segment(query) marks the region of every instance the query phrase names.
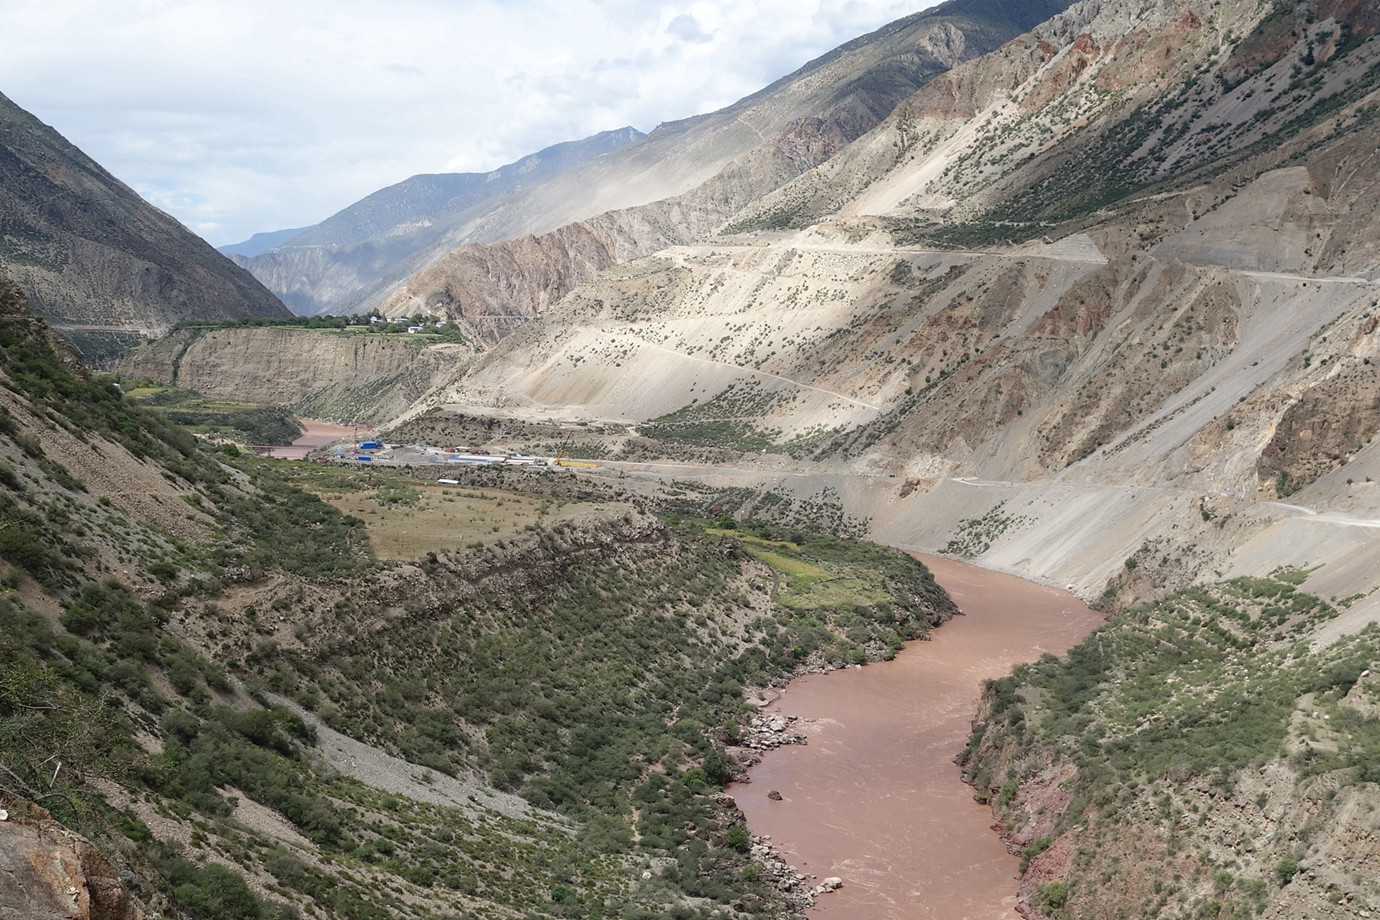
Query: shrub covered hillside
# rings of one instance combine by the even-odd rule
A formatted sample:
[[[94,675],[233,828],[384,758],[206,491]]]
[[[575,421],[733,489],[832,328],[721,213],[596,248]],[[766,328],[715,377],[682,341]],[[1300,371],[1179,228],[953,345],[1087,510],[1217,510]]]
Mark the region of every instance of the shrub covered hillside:
[[[1308,573],[1293,569],[1267,579],[1246,578],[1184,590],[1116,617],[1063,659],[1047,657],[987,686],[979,726],[965,759],[980,801],[991,800],[1010,843],[1022,849],[1022,900],[1042,915],[1065,918],[1118,916],[1147,918],[1356,917],[1380,909],[1380,856],[1373,843],[1380,796],[1380,631],[1373,626],[1321,649],[1297,640],[1336,615],[1335,607],[1298,589]]]
[[[949,615],[952,606],[921,565],[900,554],[841,538],[722,521],[661,520],[580,486],[566,518],[534,521],[514,535],[390,564],[374,558],[369,525],[298,487],[304,469],[216,452],[84,370],[6,286],[0,294],[0,581],[0,808],[0,852],[27,866],[53,820],[90,838],[109,861],[77,856],[92,914],[243,918],[773,916],[786,904],[749,863],[740,817],[721,793],[745,692],[813,663],[878,660]],[[0,910],[43,916],[36,904],[63,904],[67,884],[45,901],[40,879],[22,874],[0,894]],[[337,486],[388,493],[378,517],[405,513],[417,488],[376,478]],[[512,509],[519,497],[496,487],[484,491],[494,508]],[[454,501],[473,483],[435,497]]]

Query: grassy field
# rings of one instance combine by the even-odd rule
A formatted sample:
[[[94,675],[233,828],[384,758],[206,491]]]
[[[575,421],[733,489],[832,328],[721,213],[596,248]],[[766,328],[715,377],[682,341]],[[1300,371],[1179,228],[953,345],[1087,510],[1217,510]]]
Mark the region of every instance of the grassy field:
[[[592,503],[561,500],[500,489],[445,485],[341,469],[321,469],[299,479],[298,483],[343,513],[363,521],[376,557],[386,561],[408,561],[505,539],[538,526],[576,520],[594,507]]]
[[[579,520],[610,502],[586,502],[472,484],[452,486],[370,470],[356,470],[306,463],[283,462],[279,466],[296,487],[309,492],[343,513],[362,521],[375,555],[385,561],[415,561],[425,559],[427,553],[448,553],[509,539],[523,532]]]
[[[769,540],[744,532],[719,528],[706,528],[705,532],[711,536],[730,537],[740,542],[747,553],[770,567],[777,573],[798,579],[805,584],[830,577],[828,571],[800,557],[801,547],[796,543],[784,540]]]

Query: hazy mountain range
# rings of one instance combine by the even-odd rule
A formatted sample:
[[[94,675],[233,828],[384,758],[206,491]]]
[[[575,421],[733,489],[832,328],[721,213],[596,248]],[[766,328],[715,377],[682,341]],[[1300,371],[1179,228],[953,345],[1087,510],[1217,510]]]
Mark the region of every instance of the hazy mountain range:
[[[544,248],[570,246],[583,251],[570,266],[553,266],[538,299],[558,299],[573,275],[583,279],[591,269],[713,229],[749,201],[815,165],[870,128],[925,81],[959,61],[983,54],[1067,5],[1064,1],[1012,4],[954,0],[856,39],[724,110],[661,125],[645,137],[630,128],[554,147],[487,175],[419,176],[366,198],[310,231],[242,263],[299,314],[364,312],[382,306],[411,313],[415,300],[434,311],[435,273],[413,281],[413,276],[442,258],[466,263],[469,252],[457,248],[555,232],[563,239]],[[476,291],[481,304],[468,309],[504,313],[525,308],[502,297]],[[600,215],[601,227],[568,226]]]
[[[473,214],[583,162],[603,155],[644,136],[631,127],[553,146],[487,173],[437,174],[418,175],[374,193],[316,225],[248,253],[244,244],[221,248],[268,285],[298,314],[367,312],[361,308],[377,291],[425,264],[429,254]]]

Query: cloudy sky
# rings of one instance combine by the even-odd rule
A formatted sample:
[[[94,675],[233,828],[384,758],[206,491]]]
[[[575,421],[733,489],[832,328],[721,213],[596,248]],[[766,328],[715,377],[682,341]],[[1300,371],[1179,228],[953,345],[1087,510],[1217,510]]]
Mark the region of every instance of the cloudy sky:
[[[216,245],[239,241],[258,231],[310,225],[379,188],[423,172],[490,170],[548,145],[627,125],[649,132],[658,123],[713,110],[749,94],[838,45],[936,0],[121,0],[5,0],[0,6],[0,92],[57,130],[138,192]]]

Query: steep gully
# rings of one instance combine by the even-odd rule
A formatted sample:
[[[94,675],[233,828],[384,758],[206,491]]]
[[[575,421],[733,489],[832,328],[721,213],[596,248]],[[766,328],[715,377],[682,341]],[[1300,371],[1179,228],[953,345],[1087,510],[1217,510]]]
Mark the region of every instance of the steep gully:
[[[934,631],[931,641],[911,643],[893,662],[796,679],[767,711],[798,717],[792,730],[806,733],[809,744],[771,751],[751,772],[751,783],[730,788],[754,835],[768,835],[782,856],[804,874],[843,878],[843,889],[820,897],[810,916],[846,916],[853,920],[991,920],[1015,918],[1017,862],[993,831],[991,810],[974,802],[972,790],[962,784],[954,759],[967,741],[983,678],[1003,676],[1016,663],[1068,650],[1103,619],[1068,593],[944,558],[922,557],[965,614]]]

